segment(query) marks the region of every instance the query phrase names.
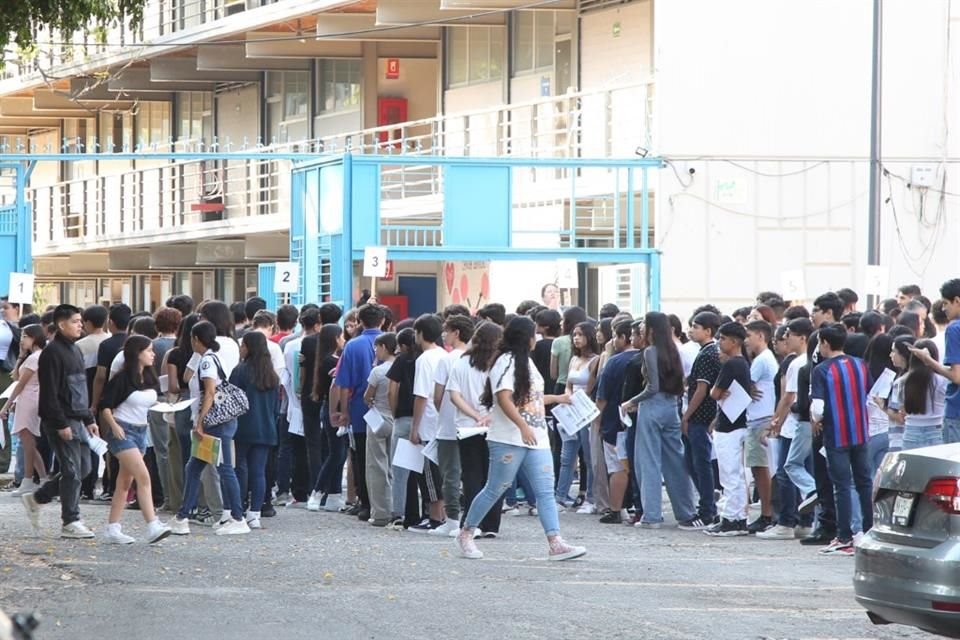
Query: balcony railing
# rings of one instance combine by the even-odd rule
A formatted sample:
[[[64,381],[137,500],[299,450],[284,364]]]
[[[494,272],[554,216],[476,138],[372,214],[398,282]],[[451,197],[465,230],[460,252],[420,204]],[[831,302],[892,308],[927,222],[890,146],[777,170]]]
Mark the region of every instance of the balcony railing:
[[[441,244],[443,170],[429,159],[432,155],[527,158],[631,158],[638,146],[650,148],[652,82],[600,91],[576,93],[478,111],[419,120],[328,137],[256,148],[262,152],[281,151],[403,155],[407,160],[381,167],[381,233],[386,244],[426,246]],[[101,175],[31,189],[34,214],[34,250],[36,254],[59,253],[74,247],[93,248],[115,246],[120,239],[130,244],[161,238],[172,232],[238,228],[271,231],[285,228],[289,206],[290,162],[283,160],[229,160],[229,152],[240,150],[242,143],[223,140],[213,149],[188,140],[176,143],[175,151],[222,151],[227,155],[219,161],[173,161],[112,175]],[[607,198],[618,191],[614,169],[580,171],[564,166],[530,166],[515,169],[512,181],[518,207],[551,203],[560,206],[571,197],[571,180],[576,178],[578,197]],[[622,228],[621,202],[598,205],[592,202],[567,204],[569,217],[580,219],[579,209],[589,210],[590,224]],[[573,237],[588,230],[580,221],[569,223]],[[612,212],[609,220],[593,212],[598,207]],[[409,156],[423,156],[424,162],[409,163]]]

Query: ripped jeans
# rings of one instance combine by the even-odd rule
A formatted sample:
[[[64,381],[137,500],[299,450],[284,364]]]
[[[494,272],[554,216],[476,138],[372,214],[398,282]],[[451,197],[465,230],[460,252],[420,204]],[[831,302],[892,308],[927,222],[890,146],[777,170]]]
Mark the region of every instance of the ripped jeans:
[[[546,535],[551,536],[559,535],[560,531],[557,506],[553,493],[554,469],[551,449],[536,449],[496,442],[488,441],[489,457],[489,470],[486,483],[482,491],[473,499],[464,522],[464,528],[475,529],[498,500],[512,485],[517,474],[522,469],[528,480],[535,495],[540,521]]]

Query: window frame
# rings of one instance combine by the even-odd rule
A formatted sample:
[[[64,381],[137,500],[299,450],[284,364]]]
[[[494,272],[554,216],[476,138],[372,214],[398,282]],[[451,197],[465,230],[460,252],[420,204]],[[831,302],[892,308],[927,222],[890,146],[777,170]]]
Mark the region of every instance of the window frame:
[[[317,60],[316,71],[316,117],[324,117],[337,116],[361,111],[363,107],[363,60],[359,58],[322,58]],[[327,108],[327,85],[331,86],[333,93],[333,108]],[[338,96],[338,85],[344,88],[343,95],[351,97],[341,100]],[[328,76],[332,76],[333,80],[329,81]],[[355,93],[351,87],[356,87]]]
[[[501,31],[502,36],[499,40],[499,51],[496,50],[492,29],[506,30],[504,26],[484,26],[472,25],[461,27],[447,27],[447,35],[445,40],[444,53],[446,77],[446,88],[451,89],[502,81],[504,76],[505,55],[504,46],[506,39],[506,34]],[[485,74],[475,78],[472,73],[473,69],[473,62],[471,52],[475,44],[473,40],[483,33],[487,52]],[[455,33],[459,37],[464,37],[465,55],[463,76],[465,80],[454,82],[453,78],[454,74],[453,68],[454,58],[452,54]]]
[[[514,11],[511,15],[511,46],[514,54],[511,61],[512,65],[511,73],[512,77],[541,73],[553,69],[555,65],[555,43],[558,37],[558,11],[541,11],[528,10],[524,11]],[[521,57],[519,52],[521,32],[519,25],[521,14],[531,16],[529,46],[530,67],[520,67],[517,62]],[[545,62],[540,60],[539,49],[541,44],[546,44],[546,40],[549,40],[550,48],[550,55],[549,60]],[[538,18],[542,15],[550,15],[550,27],[538,24]],[[544,38],[544,42],[540,44],[539,37]]]

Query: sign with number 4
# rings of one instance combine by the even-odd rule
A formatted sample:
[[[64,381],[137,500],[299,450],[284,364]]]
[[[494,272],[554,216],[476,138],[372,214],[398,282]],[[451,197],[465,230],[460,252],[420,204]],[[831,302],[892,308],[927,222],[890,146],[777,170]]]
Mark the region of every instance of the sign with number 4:
[[[387,271],[387,252],[386,247],[366,247],[364,252],[363,277],[380,278],[385,278]]]
[[[32,304],[33,300],[35,276],[33,274],[21,273],[10,273],[9,286],[9,302],[23,304]]]
[[[299,264],[292,262],[279,262],[275,264],[274,291],[277,293],[283,293],[292,294],[297,293],[299,284]]]

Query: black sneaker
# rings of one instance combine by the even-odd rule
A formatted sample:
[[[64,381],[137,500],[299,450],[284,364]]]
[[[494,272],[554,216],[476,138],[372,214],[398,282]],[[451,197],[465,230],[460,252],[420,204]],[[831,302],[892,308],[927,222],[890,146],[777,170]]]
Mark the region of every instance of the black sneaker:
[[[800,504],[798,507],[798,514],[806,514],[812,512],[818,504],[819,500],[817,492],[813,491],[808,494]]]
[[[409,527],[408,531],[416,533],[427,533],[439,527],[444,524],[442,521],[430,519],[423,519],[419,524]]]
[[[709,525],[699,517],[695,517],[689,520],[678,523],[678,528],[685,531],[697,531],[706,529]]]
[[[359,520],[365,522],[369,520],[371,516],[370,510],[362,507],[356,515]]]
[[[261,509],[261,518],[267,518],[274,517],[278,514],[272,504],[264,504]]]
[[[811,535],[801,539],[800,544],[804,546],[825,546],[830,544],[836,536],[836,533],[822,528],[818,528]]]
[[[761,516],[748,526],[747,530],[749,534],[753,535],[767,530],[775,526],[772,518],[768,516]]]
[[[362,509],[361,505],[358,503],[356,503],[344,512],[348,515],[353,516],[358,516]]]
[[[607,524],[622,524],[622,518],[620,512],[611,510],[604,514],[599,520],[600,523]]]
[[[708,535],[716,537],[723,537],[746,536],[748,535],[746,520],[730,520],[723,518],[718,526],[708,528],[704,532]]]

